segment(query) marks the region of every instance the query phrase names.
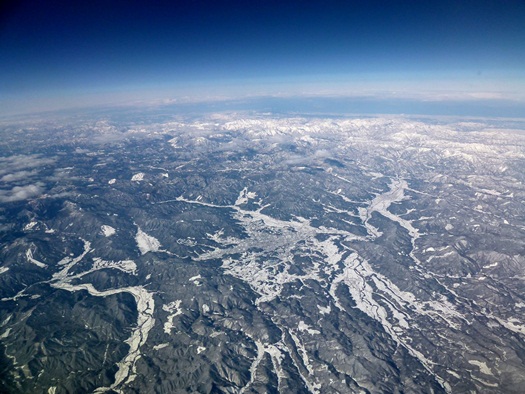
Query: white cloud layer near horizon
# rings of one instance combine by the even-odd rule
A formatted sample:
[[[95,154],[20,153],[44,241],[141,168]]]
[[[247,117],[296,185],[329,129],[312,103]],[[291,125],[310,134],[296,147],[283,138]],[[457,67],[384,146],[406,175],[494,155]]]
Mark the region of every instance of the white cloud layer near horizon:
[[[469,73],[452,75],[422,75],[406,73],[392,74],[378,74],[338,75],[319,75],[293,76],[278,78],[252,78],[189,82],[183,83],[167,82],[163,84],[148,84],[89,91],[55,91],[48,93],[44,92],[28,97],[22,96],[0,97],[0,116],[47,111],[79,109],[88,107],[158,105],[185,103],[196,103],[246,99],[262,97],[326,97],[382,99],[403,99],[425,101],[505,101],[525,104],[525,76],[520,73],[498,75]]]

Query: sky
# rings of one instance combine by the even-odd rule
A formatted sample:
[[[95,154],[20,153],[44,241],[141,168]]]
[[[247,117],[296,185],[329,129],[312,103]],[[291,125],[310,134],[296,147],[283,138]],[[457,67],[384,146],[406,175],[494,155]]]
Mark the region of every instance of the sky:
[[[121,1],[20,0],[3,2],[0,11],[0,114],[35,111],[85,105],[162,100],[207,100],[256,96],[354,96],[427,100],[499,100],[525,103],[525,1],[447,1],[374,1],[323,1],[223,0]]]

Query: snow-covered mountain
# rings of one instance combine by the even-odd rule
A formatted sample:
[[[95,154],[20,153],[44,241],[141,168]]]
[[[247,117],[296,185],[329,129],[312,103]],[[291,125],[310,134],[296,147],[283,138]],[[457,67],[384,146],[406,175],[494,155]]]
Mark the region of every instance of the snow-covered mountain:
[[[8,392],[167,392],[237,393],[414,392],[520,392],[525,382],[525,331],[523,282],[525,278],[525,121],[513,120],[388,117],[283,116],[265,113],[222,113],[188,117],[154,117],[146,113],[3,124],[0,163],[0,385]]]

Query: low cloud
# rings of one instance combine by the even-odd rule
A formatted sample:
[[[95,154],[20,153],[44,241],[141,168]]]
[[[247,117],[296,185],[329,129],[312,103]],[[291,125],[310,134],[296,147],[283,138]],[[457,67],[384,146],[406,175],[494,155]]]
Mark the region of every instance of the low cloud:
[[[24,186],[16,186],[9,190],[0,190],[0,202],[12,202],[25,200],[42,194],[43,190],[42,184],[32,184]]]
[[[34,170],[30,171],[22,170],[24,171],[19,171],[12,173],[7,174],[1,177],[0,181],[5,182],[13,182],[17,181],[26,180],[30,177],[31,177],[37,174],[37,171]]]
[[[42,157],[39,155],[15,155],[10,157],[0,158],[0,175],[7,175],[12,174],[23,171],[23,170],[27,171],[31,169],[38,169],[44,166],[49,165],[55,162],[55,158],[50,158]]]
[[[314,152],[313,156],[319,158],[327,158],[331,156],[332,156],[332,154],[329,150],[325,149],[319,149]]]

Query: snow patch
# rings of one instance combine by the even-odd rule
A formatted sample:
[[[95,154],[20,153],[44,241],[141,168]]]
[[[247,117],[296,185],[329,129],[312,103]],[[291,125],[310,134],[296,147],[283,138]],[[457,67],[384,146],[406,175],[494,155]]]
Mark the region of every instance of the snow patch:
[[[29,223],[24,226],[24,231],[29,231],[34,228],[37,223],[36,221],[33,221]]]
[[[137,375],[136,363],[141,357],[140,349],[147,342],[149,331],[153,328],[155,321],[153,317],[155,305],[153,295],[141,286],[133,286],[99,291],[90,283],[71,284],[73,280],[79,279],[93,271],[93,269],[74,275],[68,275],[71,268],[83,259],[88,253],[92,251],[90,242],[83,239],[84,243],[84,251],[76,257],[65,257],[57,264],[64,267],[53,275],[50,284],[52,287],[72,292],[86,290],[91,296],[104,297],[122,293],[130,293],[134,298],[136,303],[137,313],[137,320],[135,328],[132,329],[131,336],[124,342],[129,345],[128,354],[117,364],[118,369],[115,375],[115,381],[111,386],[98,388],[93,392],[98,393],[110,391],[122,392],[121,387],[135,379]],[[130,261],[127,259],[123,265],[120,261],[122,267],[131,267]],[[98,259],[99,263],[104,260]],[[98,261],[94,258],[96,265]]]
[[[108,225],[102,225],[101,228],[101,230],[104,236],[109,237],[115,234],[116,232],[115,228],[112,227]]]
[[[487,365],[485,362],[483,362],[476,360],[468,360],[469,363],[478,367],[481,373],[485,374],[486,375],[493,375],[492,371]]]
[[[167,320],[164,324],[163,329],[166,334],[170,335],[171,333],[172,328],[174,328],[173,321],[173,319],[177,316],[182,314],[183,312],[181,308],[180,308],[182,301],[183,300],[178,300],[171,302],[168,304],[163,305],[162,309],[170,314],[167,316]]]
[[[134,174],[131,179],[131,181],[143,181],[145,174],[141,172]]]
[[[196,286],[201,286],[202,284],[200,279],[202,279],[201,274],[194,276],[190,278],[189,279],[190,282],[194,282],[192,283]]]
[[[320,331],[313,329],[309,326],[303,321],[300,321],[299,325],[298,326],[299,331],[304,331],[310,334],[311,335],[320,334]]]
[[[47,266],[47,264],[41,262],[33,258],[33,255],[31,250],[29,248],[26,252],[26,257],[29,262],[41,268],[46,268]]]
[[[160,242],[154,237],[147,234],[138,227],[137,233],[135,237],[136,242],[139,249],[142,255],[143,255],[149,252],[158,252],[161,246]]]
[[[256,375],[257,369],[263,359],[264,356],[266,352],[266,350],[264,346],[260,341],[256,340],[255,339],[255,343],[257,348],[257,354],[250,367],[250,380],[239,392],[239,394],[243,394],[256,380]]]
[[[92,271],[103,269],[117,269],[130,274],[135,275],[137,274],[137,266],[135,262],[131,260],[113,261],[109,261],[103,260],[100,258],[96,257],[92,259],[94,260]]]
[[[256,193],[254,192],[248,192],[247,188],[245,187],[239,194],[239,195],[235,203],[235,206],[239,206],[248,203],[249,199],[253,199],[256,197]]]
[[[317,308],[318,308],[320,313],[324,315],[325,314],[329,314],[331,311],[331,306],[329,305],[325,307],[318,305]]]
[[[10,333],[11,329],[12,328],[7,328],[7,329],[4,333],[0,335],[0,339],[4,339],[8,337]]]

